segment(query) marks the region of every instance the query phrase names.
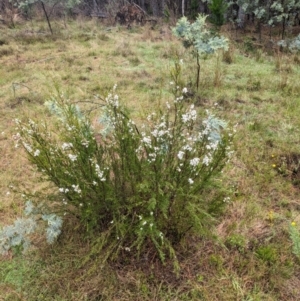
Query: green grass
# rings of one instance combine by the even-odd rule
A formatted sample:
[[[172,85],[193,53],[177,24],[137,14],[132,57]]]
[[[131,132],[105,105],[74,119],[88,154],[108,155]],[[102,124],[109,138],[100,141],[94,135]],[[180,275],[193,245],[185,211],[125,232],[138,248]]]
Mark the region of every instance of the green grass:
[[[67,221],[62,237],[52,248],[47,247],[40,236],[35,237],[35,250],[27,255],[11,255],[0,260],[0,300],[69,300],[209,300],[300,300],[299,261],[293,254],[288,228],[291,221],[300,222],[299,209],[299,191],[297,161],[300,156],[299,142],[300,132],[300,67],[293,55],[278,54],[273,57],[263,53],[245,52],[244,45],[232,45],[232,63],[221,62],[221,72],[216,74],[216,56],[201,61],[201,83],[199,91],[195,92],[195,58],[183,49],[178,41],[169,34],[162,39],[160,33],[146,28],[138,28],[132,31],[116,27],[109,30],[90,21],[69,22],[66,28],[57,21],[54,37],[39,34],[38,30],[45,24],[27,23],[20,29],[0,28],[4,43],[0,44],[0,169],[0,216],[1,226],[8,224],[22,212],[23,205],[21,196],[10,189],[9,185],[39,191],[40,185],[22,152],[14,147],[15,126],[12,119],[27,116],[38,118],[46,117],[46,113],[42,103],[55,93],[62,93],[73,101],[91,100],[96,95],[105,95],[114,85],[118,83],[118,94],[131,109],[136,119],[142,118],[166,100],[171,100],[170,87],[170,71],[177,56],[183,59],[183,80],[194,94],[195,103],[199,110],[212,109],[215,114],[236,126],[235,155],[224,171],[223,181],[231,199],[224,214],[213,231],[218,240],[205,238],[196,240],[188,239],[178,246],[181,274],[177,278],[172,271],[172,264],[167,261],[164,267],[157,261],[142,257],[140,261],[117,262],[101,268],[92,246],[85,241],[74,221]]]

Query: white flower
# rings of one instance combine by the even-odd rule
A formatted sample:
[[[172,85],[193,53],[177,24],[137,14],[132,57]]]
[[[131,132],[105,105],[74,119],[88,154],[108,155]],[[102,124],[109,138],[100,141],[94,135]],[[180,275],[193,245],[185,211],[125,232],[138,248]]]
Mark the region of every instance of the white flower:
[[[191,186],[194,182],[190,177],[188,180],[188,181]]]
[[[200,159],[196,157],[197,158],[192,158],[194,159],[190,160],[190,165],[194,167],[198,165],[200,161]]]
[[[223,200],[224,203],[229,203],[230,201],[230,197],[225,197]]]
[[[16,141],[20,140],[21,136],[20,133],[18,133],[12,136],[13,140],[18,140]],[[4,132],[2,132],[2,135],[4,135]]]
[[[77,155],[68,154],[69,159],[73,162],[77,160]]]
[[[63,143],[61,148],[64,150],[65,150],[69,149],[73,147],[73,144],[71,143]]]
[[[96,162],[95,167],[95,169],[98,177],[102,182],[106,180],[104,176],[104,172],[102,171],[101,171],[100,167]]]
[[[171,80],[170,85],[174,85],[174,82],[172,81]]]
[[[197,114],[196,110],[193,109],[194,106],[192,105],[190,108],[190,109],[187,113],[182,115],[182,119],[183,123],[186,123],[190,121],[195,121],[197,116]]]
[[[72,185],[73,188],[75,192],[77,192],[79,195],[81,192],[81,188],[80,190],[79,185]]]
[[[31,153],[32,151],[32,149],[30,145],[24,142],[23,141],[23,145],[28,152]]]
[[[89,144],[89,142],[87,141],[82,141],[81,144],[87,148]]]
[[[182,148],[185,150],[192,151],[192,147],[190,145],[186,145]]]
[[[183,151],[179,151],[177,155],[177,156],[181,161],[183,159],[184,153]]]
[[[146,136],[142,138],[142,142],[144,142],[146,144],[151,145],[151,138],[150,137],[146,137]]]
[[[34,153],[33,156],[34,154],[34,158],[35,157],[39,156],[40,152],[41,151],[37,149]]]
[[[182,91],[183,94],[185,94],[189,91],[188,90],[185,86]]]
[[[202,163],[206,165],[207,167],[211,161],[211,158],[207,156],[204,156],[203,161],[202,159]]]

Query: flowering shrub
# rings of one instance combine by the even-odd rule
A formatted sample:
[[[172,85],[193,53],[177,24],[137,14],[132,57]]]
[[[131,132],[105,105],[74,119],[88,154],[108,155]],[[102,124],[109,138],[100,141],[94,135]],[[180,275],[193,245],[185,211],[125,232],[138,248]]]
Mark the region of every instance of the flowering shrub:
[[[112,258],[122,252],[135,250],[138,256],[146,250],[156,250],[162,261],[167,254],[177,263],[174,247],[187,233],[199,235],[210,228],[214,217],[224,205],[224,195],[218,195],[214,179],[220,173],[230,156],[231,135],[226,129],[226,123],[208,112],[205,118],[200,117],[194,105],[187,105],[184,95],[188,90],[176,88],[173,102],[167,102],[165,108],[150,114],[144,124],[138,127],[130,117],[128,111],[119,101],[114,89],[99,106],[101,112],[99,132],[92,126],[89,118],[80,111],[79,107],[61,98],[48,101],[47,105],[56,118],[51,132],[45,123],[29,120],[28,124],[17,120],[19,143],[24,147],[29,159],[46,178],[54,184],[61,200],[53,202],[50,207],[78,217],[88,233],[96,233],[100,236],[98,248],[105,251],[105,258]]]

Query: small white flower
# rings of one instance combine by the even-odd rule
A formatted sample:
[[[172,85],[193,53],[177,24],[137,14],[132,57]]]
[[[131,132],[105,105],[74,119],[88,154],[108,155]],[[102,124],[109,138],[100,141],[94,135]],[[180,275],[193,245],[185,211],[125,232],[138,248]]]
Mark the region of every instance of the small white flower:
[[[32,149],[30,145],[24,142],[23,141],[23,145],[28,152],[31,153],[32,151]]]
[[[181,161],[183,159],[184,153],[183,151],[179,151],[177,155],[177,156]]]
[[[41,151],[37,149],[37,151],[36,149],[33,155],[35,156],[33,157],[35,157],[39,156],[40,152]]]
[[[69,154],[68,155],[69,159],[73,162],[77,160],[77,155]]]
[[[72,185],[73,188],[75,192],[77,192],[79,195],[81,192],[81,188],[80,190],[79,185]]]
[[[197,158],[192,158],[194,159],[190,160],[190,165],[194,167],[198,165],[200,161],[200,159],[196,157]]]
[[[63,143],[61,148],[64,150],[67,150],[73,147],[73,144],[71,143]]]
[[[180,59],[179,62],[182,66],[183,63],[183,59]]]
[[[81,207],[84,205],[81,203],[78,205]]]
[[[102,182],[106,180],[104,176],[104,172],[102,171],[101,171],[100,167],[96,162],[95,167],[95,169],[99,179],[101,180],[99,181],[103,181]]]
[[[223,200],[224,203],[229,203],[230,201],[230,197],[225,197]]]
[[[206,165],[207,167],[211,161],[211,158],[207,157],[209,156],[204,156],[203,161],[202,159],[202,163]]]
[[[188,90],[185,86],[182,91],[183,94],[185,94],[189,91]]]
[[[82,141],[81,144],[87,148],[89,144],[89,142],[87,141]]]
[[[190,177],[188,180],[188,181],[191,186],[194,182]]]
[[[182,148],[185,150],[192,151],[192,147],[190,145],[186,145]]]
[[[171,80],[170,85],[174,85],[174,82],[172,81]]]
[[[128,252],[132,251],[131,250],[129,247],[125,247],[124,250]]]
[[[9,190],[7,193],[6,191],[6,195],[9,196],[10,194]]]
[[[59,192],[63,193],[64,192],[64,188],[59,188]]]
[[[151,143],[151,138],[150,137],[146,137],[146,136],[142,138],[142,142],[144,142],[146,144],[150,145]]]

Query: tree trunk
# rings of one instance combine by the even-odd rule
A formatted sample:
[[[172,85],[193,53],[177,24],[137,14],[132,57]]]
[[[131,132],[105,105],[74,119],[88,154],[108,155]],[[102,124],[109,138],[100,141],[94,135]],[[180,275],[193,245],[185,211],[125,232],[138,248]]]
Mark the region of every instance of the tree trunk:
[[[140,0],[139,2],[139,6],[144,10],[145,10],[145,0]]]
[[[238,22],[239,22],[238,24],[240,28],[244,28],[245,24],[245,13],[244,9],[240,6],[238,12]]]
[[[159,7],[157,1],[158,0],[151,0],[150,2],[150,6],[152,13],[154,16],[158,16],[159,14]]]
[[[182,16],[184,16],[184,12],[186,12],[184,10],[185,6],[185,2],[186,1],[182,0]]]
[[[208,14],[207,8],[207,4],[205,1],[205,3],[202,1],[200,1],[199,4],[199,12],[202,14]]]
[[[47,14],[43,1],[40,1],[42,6],[42,8],[44,12],[45,17],[46,17],[49,29],[52,35],[53,35],[53,31],[52,30],[51,25],[48,14]]]
[[[162,14],[164,14],[165,8],[166,5],[165,0],[161,0],[160,9]]]

